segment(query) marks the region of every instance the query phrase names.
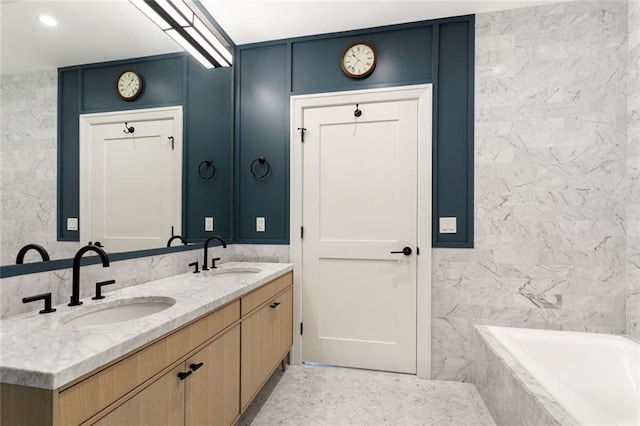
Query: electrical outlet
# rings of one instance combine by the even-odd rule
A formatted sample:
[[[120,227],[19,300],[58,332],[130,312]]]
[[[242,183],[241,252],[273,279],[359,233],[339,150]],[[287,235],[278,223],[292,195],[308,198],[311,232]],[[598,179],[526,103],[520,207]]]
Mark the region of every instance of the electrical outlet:
[[[214,218],[212,217],[205,217],[205,231],[213,231],[214,229]]]
[[[67,218],[67,230],[70,231],[78,231],[78,218]]]
[[[457,233],[457,217],[439,217],[439,233],[444,234],[453,234]]]
[[[256,232],[265,232],[265,218],[263,217],[257,217],[256,220]]]

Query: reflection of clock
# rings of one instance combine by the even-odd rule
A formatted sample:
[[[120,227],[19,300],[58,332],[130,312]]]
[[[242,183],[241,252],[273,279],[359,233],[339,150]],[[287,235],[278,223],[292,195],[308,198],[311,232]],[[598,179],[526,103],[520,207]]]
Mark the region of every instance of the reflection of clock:
[[[116,91],[121,98],[126,101],[131,101],[137,98],[142,91],[143,84],[141,75],[133,70],[126,70],[120,74],[116,82]]]
[[[377,58],[375,48],[369,43],[360,41],[350,44],[343,52],[341,60],[341,66],[346,75],[353,78],[363,78],[369,76],[373,71],[376,65]]]

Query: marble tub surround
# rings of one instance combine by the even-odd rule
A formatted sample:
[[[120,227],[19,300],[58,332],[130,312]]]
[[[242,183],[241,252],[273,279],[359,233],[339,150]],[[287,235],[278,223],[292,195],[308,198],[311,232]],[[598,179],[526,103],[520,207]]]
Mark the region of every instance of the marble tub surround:
[[[627,209],[628,222],[627,243],[627,331],[629,335],[640,339],[640,0],[631,0],[628,4],[628,26],[629,30],[628,47],[629,58],[628,75],[627,131],[628,136],[627,155],[628,202]]]
[[[55,389],[131,351],[280,276],[293,269],[293,265],[281,263],[237,263],[231,262],[223,267],[258,267],[261,272],[251,274],[227,275],[223,274],[213,277],[202,277],[197,274],[187,273],[121,289],[112,293],[103,301],[83,300],[84,304],[79,307],[69,307],[65,304],[58,305],[55,313],[43,315],[34,312],[0,320],[0,374],[2,382],[49,389]],[[62,324],[58,321],[76,309],[87,309],[101,304],[138,297],[155,297],[171,297],[177,301],[172,307],[153,315],[125,322],[93,326],[76,327]]]
[[[474,351],[474,370],[473,381],[484,402],[497,424],[514,426],[539,425],[557,425],[570,426],[579,424],[530,374],[485,326],[477,326],[473,337]]]
[[[628,193],[626,182],[627,166],[627,1],[578,1],[476,15],[475,54],[475,240],[473,249],[433,249],[432,269],[432,374],[435,379],[472,380],[473,324],[481,324],[619,333],[626,330],[627,283],[626,216]]]

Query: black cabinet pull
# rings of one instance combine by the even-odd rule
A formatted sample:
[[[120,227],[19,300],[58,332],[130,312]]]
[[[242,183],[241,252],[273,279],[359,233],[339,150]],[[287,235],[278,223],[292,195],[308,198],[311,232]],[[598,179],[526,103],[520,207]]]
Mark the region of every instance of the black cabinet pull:
[[[195,371],[204,365],[204,364],[205,363],[201,362],[197,364],[190,364],[190,367],[191,371]]]
[[[403,251],[393,251],[389,253],[394,254],[403,254],[406,256],[408,256],[412,254],[412,249],[409,247],[405,247],[401,250]]]
[[[184,380],[185,379],[192,374],[192,371],[189,371],[185,372],[179,372],[177,375],[180,380]]]
[[[274,303],[270,305],[270,308],[274,309],[279,305],[282,303],[278,302],[274,302]]]

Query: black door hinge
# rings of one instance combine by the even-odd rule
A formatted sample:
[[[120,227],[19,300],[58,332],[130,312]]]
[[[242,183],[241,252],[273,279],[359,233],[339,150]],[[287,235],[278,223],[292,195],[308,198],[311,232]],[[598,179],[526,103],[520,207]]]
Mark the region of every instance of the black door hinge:
[[[299,130],[301,135],[301,142],[304,143],[304,135],[307,129],[303,127],[299,128],[296,129]]]
[[[300,238],[302,239],[304,236],[304,229],[305,228],[301,227],[301,231]]]
[[[171,147],[173,151],[175,147],[175,145],[174,137],[173,136],[169,136],[168,138],[171,142]]]
[[[300,335],[303,335],[303,324],[301,321],[300,326]]]
[[[420,254],[420,250],[418,246],[416,249],[416,254],[419,255]]]

